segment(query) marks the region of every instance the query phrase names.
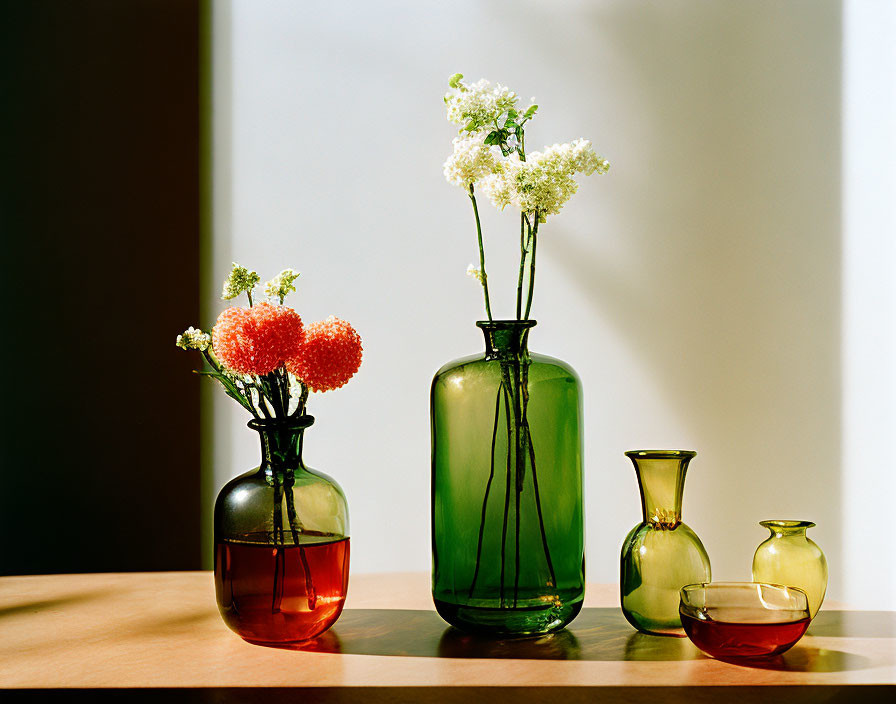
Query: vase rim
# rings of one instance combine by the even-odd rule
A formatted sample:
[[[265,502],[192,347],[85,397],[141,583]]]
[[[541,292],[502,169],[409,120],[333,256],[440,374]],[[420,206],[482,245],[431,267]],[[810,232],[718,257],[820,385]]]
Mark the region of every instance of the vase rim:
[[[254,418],[247,423],[248,427],[254,430],[289,429],[304,429],[311,426],[315,421],[314,416],[308,415],[285,417],[284,419],[279,417],[258,419]]]
[[[804,528],[808,529],[816,526],[816,523],[810,521],[798,520],[787,520],[775,519],[773,520],[764,520],[759,523],[762,526],[769,529],[776,528],[780,528],[793,529]]]
[[[692,459],[697,455],[696,451],[686,450],[631,450],[624,453],[624,455],[632,459]]]
[[[482,329],[500,329],[531,328],[538,324],[536,320],[501,319],[502,320],[481,320],[476,322],[476,326]]]

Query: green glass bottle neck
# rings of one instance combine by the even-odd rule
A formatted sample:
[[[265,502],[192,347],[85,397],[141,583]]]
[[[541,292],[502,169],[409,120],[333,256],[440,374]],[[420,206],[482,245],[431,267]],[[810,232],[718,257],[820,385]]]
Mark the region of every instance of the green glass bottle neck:
[[[479,321],[475,324],[482,330],[485,340],[485,353],[486,359],[512,359],[528,356],[528,340],[529,330],[538,323],[533,320],[498,320],[496,321]]]
[[[673,529],[681,523],[682,503],[684,482],[689,462],[697,454],[689,451],[631,451],[625,453],[633,462],[638,479],[641,496],[643,522],[661,529]]]
[[[260,471],[268,475],[291,473],[297,470],[304,470],[302,454],[304,431],[314,423],[314,416],[305,415],[297,418],[284,419],[256,419],[249,422],[248,426],[258,432],[260,437],[262,456]]]

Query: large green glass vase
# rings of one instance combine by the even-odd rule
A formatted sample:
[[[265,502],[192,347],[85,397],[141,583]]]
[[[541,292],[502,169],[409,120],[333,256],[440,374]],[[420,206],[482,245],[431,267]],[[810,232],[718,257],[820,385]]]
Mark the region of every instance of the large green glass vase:
[[[541,634],[564,627],[579,613],[584,593],[584,565],[581,383],[573,369],[562,361],[527,351],[528,335],[536,321],[509,321],[477,322],[485,337],[485,352],[451,362],[436,373],[431,388],[433,595],[437,611],[449,623],[463,630],[506,635]]]
[[[651,634],[685,636],[679,613],[680,589],[686,585],[711,581],[710,560],[700,539],[682,520],[682,501],[685,477],[689,462],[697,453],[690,451],[631,451],[625,453],[634,464],[641,494],[642,521],[630,531],[623,544],[621,555],[621,606],[626,619],[638,630]]]

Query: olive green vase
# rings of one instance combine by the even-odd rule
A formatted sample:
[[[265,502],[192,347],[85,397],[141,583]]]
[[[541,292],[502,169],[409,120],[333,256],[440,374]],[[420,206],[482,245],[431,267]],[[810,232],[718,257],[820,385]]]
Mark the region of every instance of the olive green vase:
[[[770,535],[757,549],[753,558],[752,571],[754,581],[779,584],[797,587],[806,592],[809,602],[810,617],[814,618],[824,600],[828,576],[827,560],[818,545],[807,536],[806,531],[817,524],[808,521],[790,520],[767,520],[759,523],[770,531]]]
[[[431,390],[433,596],[438,613],[449,623],[464,630],[504,635],[540,634],[564,627],[579,612],[584,594],[584,560],[581,384],[576,374],[565,362],[528,352],[528,336],[536,321],[477,322],[485,337],[485,352],[449,363],[436,373]]]
[[[686,585],[711,581],[710,562],[704,546],[698,537],[681,519],[682,496],[687,468],[696,453],[691,451],[631,451],[625,453],[634,464],[641,494],[642,520],[626,537],[621,551],[621,606],[626,619],[640,631],[650,634],[684,636],[679,613],[679,590]]]

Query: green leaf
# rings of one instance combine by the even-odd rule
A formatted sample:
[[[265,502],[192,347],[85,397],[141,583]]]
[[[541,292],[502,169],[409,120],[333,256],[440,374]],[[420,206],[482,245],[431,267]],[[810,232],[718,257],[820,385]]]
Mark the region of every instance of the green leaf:
[[[449,82],[449,86],[452,88],[457,88],[460,82],[464,75],[460,73],[455,73],[450,77]]]
[[[471,132],[476,130],[477,129],[479,125],[477,121],[473,120],[471,120],[464,128],[464,130]]]
[[[254,413],[251,403],[239,391],[229,378],[217,371],[193,370],[198,374],[211,377],[217,379],[223,386],[226,394],[235,400],[248,410]]]
[[[505,130],[512,130],[516,128],[517,127],[517,123],[510,119],[509,119],[505,121],[504,126],[503,126]]]
[[[507,111],[507,118],[508,120],[512,120],[518,116],[518,111],[513,108],[509,108]]]
[[[525,111],[524,116],[527,119],[531,119],[535,114],[538,108],[538,104],[533,104]]]
[[[495,145],[500,143],[499,135],[497,131],[493,131],[487,135],[484,141],[484,145]]]

